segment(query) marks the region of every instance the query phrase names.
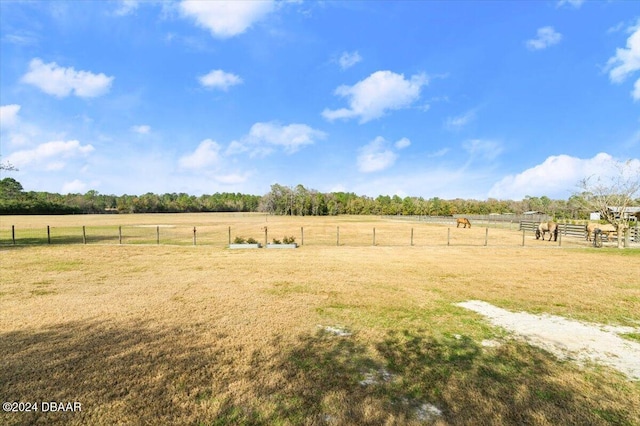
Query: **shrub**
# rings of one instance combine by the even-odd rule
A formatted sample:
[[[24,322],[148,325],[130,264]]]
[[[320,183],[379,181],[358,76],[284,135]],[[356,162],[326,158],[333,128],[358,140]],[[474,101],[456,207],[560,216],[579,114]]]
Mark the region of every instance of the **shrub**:
[[[243,244],[247,242],[245,238],[238,236],[237,235],[233,241],[234,244]]]
[[[273,238],[273,244],[281,244],[283,243],[279,240],[275,238]]]
[[[246,240],[246,243],[251,244],[258,244],[258,241],[253,238],[252,239],[251,237]]]
[[[295,237],[291,236],[287,237],[285,236],[283,239],[283,243],[286,244],[291,244],[295,243]]]

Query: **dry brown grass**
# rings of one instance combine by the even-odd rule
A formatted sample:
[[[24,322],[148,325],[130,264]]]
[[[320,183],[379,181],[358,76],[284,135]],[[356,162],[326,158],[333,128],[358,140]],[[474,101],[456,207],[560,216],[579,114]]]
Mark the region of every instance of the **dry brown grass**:
[[[351,229],[362,234],[375,225],[377,239],[414,226],[371,219],[341,218],[337,221],[269,217],[267,224],[279,238],[305,226],[305,246],[296,250],[229,250],[218,246],[62,245],[0,248],[0,396],[9,401],[81,401],[81,413],[1,413],[1,424],[416,424],[427,421],[419,408],[430,403],[442,410],[442,416],[429,421],[435,424],[640,424],[640,385],[603,366],[580,367],[506,336],[475,314],[452,305],[470,299],[480,299],[507,309],[549,313],[599,323],[638,326],[640,318],[640,257],[637,250],[559,248],[552,243],[527,240],[527,247],[518,247],[522,235],[515,231],[489,229],[503,244],[483,247],[485,229],[451,230],[460,240],[459,245],[407,245],[382,245],[359,244],[340,246],[307,244],[307,228]],[[140,224],[194,223],[193,216],[201,217],[200,226],[232,226],[252,231],[266,225],[264,216],[209,218],[197,215],[144,215],[138,216],[98,216],[94,226],[121,224],[123,220]],[[96,217],[43,218],[60,226],[76,226]],[[349,330],[352,336],[340,337],[323,330],[324,325]],[[446,236],[446,226],[421,225],[423,230]],[[488,349],[479,344],[484,339],[502,340],[502,346]],[[376,382],[363,387],[359,381],[374,375]]]

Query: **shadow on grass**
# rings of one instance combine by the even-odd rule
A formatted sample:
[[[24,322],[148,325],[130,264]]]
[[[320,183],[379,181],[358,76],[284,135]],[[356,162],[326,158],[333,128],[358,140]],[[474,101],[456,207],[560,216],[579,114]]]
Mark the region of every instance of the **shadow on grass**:
[[[40,401],[81,402],[81,412],[56,412],[0,413],[0,425],[45,424],[187,424],[196,422],[193,408],[200,392],[210,391],[215,381],[215,367],[211,368],[218,356],[217,349],[188,342],[196,340],[182,329],[158,329],[142,323],[134,328],[126,329],[114,327],[102,322],[75,322],[56,326],[40,331],[20,331],[0,334],[0,393],[5,401],[35,402]]]
[[[567,369],[548,354],[520,343],[513,342],[487,351],[467,337],[435,339],[413,332],[392,332],[371,351],[349,339],[321,332],[314,336],[301,337],[300,343],[287,354],[277,368],[287,373],[287,387],[264,389],[270,395],[277,395],[278,403],[268,419],[270,423],[289,422],[300,424],[377,425],[382,424],[434,424],[503,425],[543,424],[636,425],[640,419],[637,406],[629,405],[629,393],[639,402],[640,389],[592,377],[593,383],[586,381],[577,369]]]
[[[341,425],[418,424],[545,424],[634,425],[639,421],[640,390],[637,386],[598,375],[586,375],[556,361],[545,353],[516,342],[508,342],[497,348],[485,349],[465,337],[435,339],[418,332],[393,332],[372,347],[358,342],[358,335],[340,337],[322,330],[314,334],[300,336],[294,343],[277,338],[262,346],[244,346],[233,336],[213,333],[208,327],[164,328],[144,323],[121,328],[104,322],[76,322],[53,327],[40,331],[18,331],[0,335],[0,393],[5,401],[57,401],[82,403],[82,411],[70,413],[0,413],[0,424],[183,424],[206,425],[337,424]]]

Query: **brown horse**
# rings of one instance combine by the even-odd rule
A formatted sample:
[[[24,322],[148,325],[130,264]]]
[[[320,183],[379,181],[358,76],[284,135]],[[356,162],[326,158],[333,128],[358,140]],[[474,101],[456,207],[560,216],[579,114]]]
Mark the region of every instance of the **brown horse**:
[[[607,240],[611,240],[611,234],[617,234],[618,229],[615,225],[608,223],[607,224],[593,223],[589,222],[586,226],[586,237],[587,241],[591,241],[591,236],[594,235],[595,229],[600,229],[601,233],[607,235]],[[623,233],[626,229],[626,226],[622,224],[618,225]]]
[[[466,218],[457,218],[456,222],[457,224],[456,228],[457,226],[458,228],[460,224],[463,224],[465,229],[466,228],[468,224],[468,227],[471,228],[471,224],[469,220]]]
[[[542,238],[543,242],[544,240],[545,233],[549,232],[549,240],[550,242],[553,235],[554,241],[557,241],[558,229],[558,225],[554,222],[550,221],[541,223],[540,223],[536,229],[536,239]]]

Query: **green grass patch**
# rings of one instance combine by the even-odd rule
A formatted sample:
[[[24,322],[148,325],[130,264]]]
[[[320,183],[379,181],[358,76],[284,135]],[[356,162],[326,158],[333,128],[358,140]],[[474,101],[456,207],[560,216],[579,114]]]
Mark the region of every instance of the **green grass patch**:
[[[640,343],[640,333],[624,333],[619,336],[629,340],[635,341]]]

